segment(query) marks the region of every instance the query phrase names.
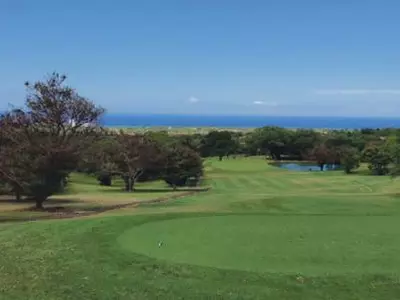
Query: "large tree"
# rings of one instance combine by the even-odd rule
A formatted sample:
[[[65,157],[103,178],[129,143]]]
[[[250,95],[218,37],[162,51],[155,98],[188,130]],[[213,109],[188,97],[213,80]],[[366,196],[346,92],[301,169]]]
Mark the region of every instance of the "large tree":
[[[196,133],[192,134],[187,134],[177,135],[175,138],[177,142],[189,148],[198,153],[200,153],[202,149],[203,137],[203,135]]]
[[[9,134],[18,129],[13,126],[13,119],[18,118],[19,112],[8,112],[0,118],[0,179],[5,191],[15,194],[17,202],[21,199],[30,177],[32,175],[26,171],[30,163],[28,152],[26,152],[25,148],[26,141],[22,139],[21,135]]]
[[[391,175],[396,177],[400,175],[400,133],[396,133],[398,134],[389,138],[387,143],[387,147],[392,159],[392,162],[393,166],[391,170]]]
[[[203,162],[201,158],[198,153],[188,147],[177,144],[174,144],[169,147],[166,152],[165,168],[163,172],[163,178],[168,184],[174,188],[178,186],[182,186],[187,185],[189,179],[194,178],[197,183],[203,172]]]
[[[95,139],[99,130],[98,122],[104,110],[80,95],[72,88],[65,84],[66,76],[54,72],[43,81],[39,81],[33,84],[26,82],[27,94],[25,105],[22,109],[15,109],[2,115],[0,119],[1,124],[0,129],[2,140],[0,152],[0,173],[1,179],[7,182],[23,193],[33,198],[38,209],[43,208],[43,202],[50,196],[59,190],[69,173],[77,167],[83,149]]]
[[[306,129],[299,129],[292,132],[290,141],[286,147],[287,154],[291,157],[301,159],[305,157],[316,145],[320,143],[321,139],[320,133],[314,130]]]
[[[355,169],[359,168],[360,164],[361,155],[357,148],[346,146],[342,147],[341,146],[339,150],[338,150],[340,158],[340,163],[345,173],[349,174],[350,173]]]
[[[152,171],[162,169],[164,165],[164,155],[162,147],[158,142],[146,135],[137,134],[133,135],[126,134],[121,131],[117,136],[117,149],[116,154],[113,159],[118,168],[118,171],[124,180],[125,182],[126,190],[130,192],[134,190],[134,185],[142,174],[146,171]]]
[[[266,155],[270,155],[272,159],[280,160],[282,156],[287,150],[287,148],[292,138],[292,132],[283,128],[271,126],[266,127],[258,128],[248,135],[246,141],[249,148],[254,149],[259,153]]]
[[[78,167],[78,171],[88,174],[96,176],[100,184],[110,186],[112,183],[112,178],[114,175],[118,175],[118,168],[114,161],[114,157],[117,155],[118,151],[116,135],[112,133],[107,133],[109,134],[104,134],[100,137],[99,137],[95,143],[91,144],[88,148],[83,151],[83,156]]]
[[[389,173],[389,164],[394,160],[388,148],[384,146],[372,145],[368,147],[363,151],[363,160],[368,163],[368,166],[374,175],[385,175]]]
[[[203,140],[202,147],[201,151],[203,156],[207,157],[208,156],[217,156],[221,161],[224,156],[228,156],[234,152],[237,147],[237,141],[233,137],[233,132],[224,130],[225,131],[219,131],[215,130],[217,131],[212,131],[205,135]]]
[[[316,162],[320,168],[321,172],[323,169],[325,164],[333,164],[337,162],[338,160],[338,155],[335,149],[327,147],[324,143],[317,145],[311,150],[309,154],[308,159],[312,160]]]

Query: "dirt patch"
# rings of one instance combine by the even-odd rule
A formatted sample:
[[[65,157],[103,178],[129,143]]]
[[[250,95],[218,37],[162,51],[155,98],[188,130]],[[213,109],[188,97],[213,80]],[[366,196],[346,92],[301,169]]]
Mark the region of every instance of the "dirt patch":
[[[81,217],[90,216],[110,211],[124,208],[132,206],[138,206],[142,204],[147,204],[164,202],[172,200],[197,194],[197,193],[209,191],[210,187],[205,188],[197,189],[176,194],[152,199],[139,201],[137,200],[128,203],[105,206],[90,207],[86,208],[76,209],[68,207],[64,207],[60,206],[46,208],[42,210],[38,210],[35,208],[28,208],[20,210],[16,210],[21,212],[25,211],[33,211],[46,212],[50,214],[41,216],[25,218],[9,218],[5,217],[0,220],[0,223],[9,222],[16,222],[37,221],[41,220],[62,219]]]

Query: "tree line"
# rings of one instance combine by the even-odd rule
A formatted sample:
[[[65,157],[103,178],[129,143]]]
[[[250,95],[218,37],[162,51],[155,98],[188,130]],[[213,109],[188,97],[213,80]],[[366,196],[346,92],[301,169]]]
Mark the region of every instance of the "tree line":
[[[332,130],[288,129],[272,126],[266,126],[246,133],[230,131],[212,131],[205,135],[187,135],[176,137],[184,144],[188,145],[199,152],[202,157],[218,156],[220,160],[226,157],[241,155],[249,156],[262,155],[272,160],[287,160],[310,161],[314,162],[321,167],[321,171],[326,164],[340,165],[346,173],[350,173],[359,167],[360,163],[367,163],[372,174],[377,175],[396,174],[400,160],[400,129],[390,128],[379,129],[341,130]]]
[[[54,194],[61,191],[68,182],[68,177],[71,172],[78,171],[96,175],[101,184],[111,184],[112,177],[119,176],[124,179],[126,191],[133,191],[138,178],[163,179],[171,186],[196,185],[203,172],[203,164],[200,155],[192,149],[174,141],[163,142],[148,135],[128,135],[122,132],[114,134],[101,127],[99,122],[105,110],[79,94],[65,83],[66,77],[55,72],[44,80],[33,83],[26,82],[27,95],[24,107],[7,111],[0,116],[0,182],[3,192],[14,194],[17,200],[26,197],[36,202],[37,209],[42,209],[44,201]]]
[[[0,116],[0,183],[3,191],[14,194],[17,200],[24,196],[34,200],[38,209],[42,208],[45,200],[52,195],[63,190],[68,181],[68,177],[71,172],[83,172],[95,176],[101,185],[111,185],[114,178],[123,178],[126,192],[134,192],[137,181],[163,180],[173,188],[181,186],[196,186],[203,174],[203,157],[217,157],[221,160],[228,157],[261,155],[273,160],[302,160],[313,161],[322,168],[327,164],[341,165],[346,173],[350,173],[363,162],[367,163],[372,173],[376,175],[395,174],[400,170],[400,149],[398,140],[400,129],[381,129],[339,130],[322,131],[305,129],[294,130],[271,126],[263,127],[247,132],[223,130],[214,130],[204,134],[180,134],[172,135],[165,131],[128,134],[124,131],[114,132],[101,127],[100,120],[105,111],[86,98],[78,94],[76,90],[66,85],[66,77],[55,72],[44,80],[33,83],[26,82],[27,95],[24,107],[7,111]]]

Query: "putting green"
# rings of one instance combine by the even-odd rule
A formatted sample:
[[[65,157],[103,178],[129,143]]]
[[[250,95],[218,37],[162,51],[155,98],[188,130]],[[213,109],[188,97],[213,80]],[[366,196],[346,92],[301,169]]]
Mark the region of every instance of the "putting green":
[[[399,221],[397,217],[381,216],[298,216],[232,215],[226,216],[183,218],[146,223],[125,232],[117,239],[124,249],[159,259],[175,262],[229,269],[264,272],[299,273],[312,275],[327,274],[356,273],[362,274],[371,273],[398,273],[400,266],[400,242],[392,237],[398,232]]]

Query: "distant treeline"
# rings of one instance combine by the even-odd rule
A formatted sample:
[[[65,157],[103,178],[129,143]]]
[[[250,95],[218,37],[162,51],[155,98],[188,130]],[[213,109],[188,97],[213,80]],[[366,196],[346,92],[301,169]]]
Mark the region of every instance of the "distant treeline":
[[[400,129],[389,128],[379,129],[366,128],[359,130],[327,130],[323,131],[306,129],[287,129],[279,127],[267,126],[247,132],[220,130],[211,131],[206,134],[191,134],[171,135],[166,131],[148,132],[144,134],[156,140],[165,142],[173,140],[195,151],[203,157],[217,156],[221,160],[226,157],[241,155],[251,156],[262,155],[274,160],[301,160],[314,161],[322,167],[325,164],[341,164],[347,173],[358,167],[360,162],[368,163],[372,173],[379,175],[387,174],[391,171],[395,171],[394,167],[398,161],[398,139],[400,135]]]

